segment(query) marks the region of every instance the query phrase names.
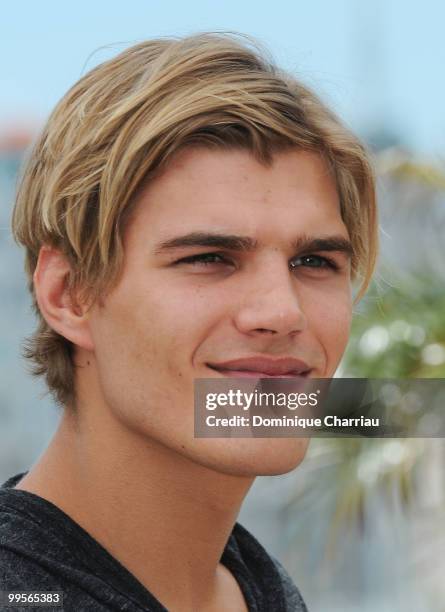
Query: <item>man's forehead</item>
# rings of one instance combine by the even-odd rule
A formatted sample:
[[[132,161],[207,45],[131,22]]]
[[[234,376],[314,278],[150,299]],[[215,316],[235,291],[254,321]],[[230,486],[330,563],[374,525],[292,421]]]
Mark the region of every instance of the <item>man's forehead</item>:
[[[160,172],[147,182],[141,195],[152,192],[177,190],[179,184],[183,192],[192,189],[196,195],[210,188],[214,198],[218,197],[221,187],[226,187],[240,193],[247,189],[252,194],[258,190],[272,195],[276,188],[297,190],[306,188],[310,182],[311,187],[330,185],[336,193],[335,180],[331,170],[324,157],[318,152],[293,148],[273,153],[270,162],[266,163],[257,159],[253,153],[246,149],[214,149],[189,146],[174,155]]]
[[[192,246],[206,234],[206,240],[203,246],[221,246],[222,238],[218,234],[224,235],[225,248],[247,251],[260,247],[263,242],[293,243],[297,248],[310,239],[332,237],[348,239],[348,232],[341,216],[338,194],[333,178],[327,174],[323,166],[321,173],[319,156],[300,151],[293,151],[281,154],[290,156],[281,168],[266,168],[245,151],[204,151],[189,151],[190,157],[182,156],[170,169],[153,180],[140,195],[139,201],[136,205],[139,231],[160,251],[186,246]],[[181,164],[185,167],[190,163],[193,167],[190,180],[184,180]],[[248,164],[243,169],[238,165],[244,161]],[[302,159],[302,167],[295,168]],[[226,183],[224,176],[231,178]]]

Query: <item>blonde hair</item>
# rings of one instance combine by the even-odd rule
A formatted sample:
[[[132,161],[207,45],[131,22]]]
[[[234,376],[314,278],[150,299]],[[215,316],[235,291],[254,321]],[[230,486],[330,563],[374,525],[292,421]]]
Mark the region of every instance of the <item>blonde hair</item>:
[[[45,376],[47,385],[58,404],[73,408],[75,404],[75,375],[72,344],[49,327],[38,308],[33,285],[33,276],[41,246],[47,244],[60,249],[70,263],[72,273],[69,282],[94,301],[118,281],[123,259],[122,234],[128,214],[141,186],[157,174],[179,149],[189,146],[245,148],[264,163],[270,163],[274,152],[290,147],[319,152],[329,163],[337,182],[343,220],[348,228],[353,248],[352,278],[360,281],[359,297],[365,292],[374,268],[377,248],[377,220],[373,173],[365,150],[359,141],[311,91],[291,76],[282,72],[256,47],[239,36],[209,33],[174,39],[151,40],[135,45],[90,71],[69,90],[53,111],[27,162],[18,192],[12,223],[15,240],[26,247],[25,267],[39,326],[25,346],[25,356],[33,362],[33,374]]]

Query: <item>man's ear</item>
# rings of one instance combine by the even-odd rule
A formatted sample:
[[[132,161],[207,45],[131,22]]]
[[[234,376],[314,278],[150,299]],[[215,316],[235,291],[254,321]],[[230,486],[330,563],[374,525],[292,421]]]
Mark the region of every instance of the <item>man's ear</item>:
[[[49,246],[43,246],[40,250],[37,265],[33,276],[34,288],[37,302],[41,313],[50,327],[76,345],[90,351],[95,350],[89,324],[88,305],[77,302],[72,297],[68,281],[71,269],[67,258],[58,250]]]

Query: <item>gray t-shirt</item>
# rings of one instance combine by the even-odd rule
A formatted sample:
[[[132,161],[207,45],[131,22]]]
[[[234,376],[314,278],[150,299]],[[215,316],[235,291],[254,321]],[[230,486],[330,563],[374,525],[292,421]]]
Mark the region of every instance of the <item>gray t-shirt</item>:
[[[63,591],[63,610],[71,612],[101,612],[107,610],[131,612],[166,612],[166,608],[123,566],[100,544],[66,514],[52,503],[34,494],[13,488],[25,474],[21,473],[7,480],[0,488],[0,591]],[[236,578],[251,612],[308,612],[298,590],[280,563],[268,553],[246,529],[236,522],[220,560]],[[34,608],[2,606],[2,612],[29,611]],[[34,609],[41,612],[62,609],[43,605]]]

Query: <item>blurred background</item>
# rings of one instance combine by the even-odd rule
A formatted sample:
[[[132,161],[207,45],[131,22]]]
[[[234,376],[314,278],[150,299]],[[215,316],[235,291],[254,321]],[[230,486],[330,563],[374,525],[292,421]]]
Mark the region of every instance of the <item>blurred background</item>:
[[[1,9],[0,44],[2,93],[0,108],[0,481],[29,468],[44,448],[56,426],[58,414],[41,383],[27,375],[21,353],[22,339],[32,331],[34,323],[23,272],[23,256],[11,239],[10,217],[17,175],[26,150],[55,103],[80,76],[100,62],[142,39],[207,30],[239,31],[257,37],[271,52],[278,63],[315,89],[366,142],[373,152],[378,173],[382,249],[376,278],[366,298],[357,306],[350,345],[339,371],[339,376],[366,377],[445,377],[445,118],[444,39],[445,3],[429,0],[418,3],[394,0],[283,1],[265,2],[227,0],[223,2],[138,0],[59,3],[42,0],[38,3],[23,2],[5,3]],[[362,440],[357,439],[313,440],[305,463],[290,475],[257,479],[239,519],[289,569],[307,602],[310,612],[445,612],[445,469],[445,447],[441,439]]]

